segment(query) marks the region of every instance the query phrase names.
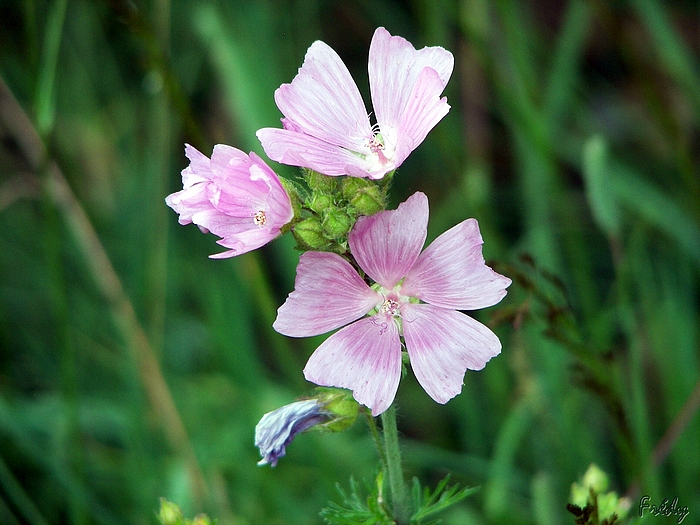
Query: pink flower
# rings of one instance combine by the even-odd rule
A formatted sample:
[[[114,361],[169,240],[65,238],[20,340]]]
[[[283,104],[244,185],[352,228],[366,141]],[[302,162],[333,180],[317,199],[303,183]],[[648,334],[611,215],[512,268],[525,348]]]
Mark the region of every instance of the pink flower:
[[[352,389],[355,400],[371,408],[373,415],[380,414],[390,406],[396,394],[401,374],[402,334],[414,374],[421,385],[436,402],[445,403],[460,392],[466,370],[481,370],[490,358],[500,353],[501,342],[490,329],[457,310],[471,310],[495,305],[504,297],[511,280],[495,272],[484,263],[481,247],[483,243],[476,219],[465,220],[441,235],[421,253],[427,235],[428,209],[427,197],[419,191],[394,210],[359,218],[349,236],[349,246],[358,265],[376,284],[369,286],[348,261],[333,253],[307,252],[301,255],[294,290],[280,309],[273,328],[285,335],[295,337],[315,336],[351,323],[328,338],[311,356],[304,370],[307,380],[320,385]]]
[[[293,219],[293,210],[290,200],[277,175],[254,152],[247,155],[238,149],[224,145],[216,145],[210,159],[186,143],[185,153],[192,163],[182,171],[183,189],[166,197],[166,204],[179,213],[179,224],[196,223],[205,233],[210,232],[220,237],[218,243],[230,250],[209,257],[215,258],[232,257],[261,247],[280,235],[280,228]]]
[[[281,163],[305,167],[330,176],[347,175],[377,179],[396,169],[425,138],[427,134],[450,110],[445,98],[439,98],[453,71],[454,59],[450,52],[440,47],[427,47],[417,51],[409,42],[399,36],[392,36],[382,27],[375,31],[369,50],[369,75],[370,89],[377,123],[372,127],[359,91],[348,70],[338,55],[325,43],[316,40],[308,50],[303,64],[291,84],[284,84],[274,92],[277,106],[284,115],[283,129],[263,128],[257,134],[269,158]]]

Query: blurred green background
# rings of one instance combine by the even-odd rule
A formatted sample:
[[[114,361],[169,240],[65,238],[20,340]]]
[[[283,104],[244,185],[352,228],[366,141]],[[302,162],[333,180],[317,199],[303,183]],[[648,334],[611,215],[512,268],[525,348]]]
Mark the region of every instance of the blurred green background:
[[[634,516],[643,494],[656,503],[675,497],[691,511],[685,523],[700,523],[700,286],[700,3],[693,1],[630,0],[626,1],[390,0],[332,1],[310,0],[2,0],[0,8],[0,524],[153,524],[161,495],[179,503],[189,516],[204,510],[224,524],[315,524],[325,503],[338,498],[334,483],[372,476],[378,458],[363,420],[341,435],[300,435],[275,469],[258,467],[252,432],[261,415],[311,390],[300,370],[321,339],[290,340],[271,330],[276,310],[292,288],[297,257],[291,238],[281,238],[256,253],[219,261],[206,258],[221,248],[194,226],[181,227],[163,199],[181,186],[185,141],[209,155],[214,144],[224,143],[263,154],[254,131],[280,123],[272,92],[282,83],[291,81],[312,41],[322,38],[345,59],[369,106],[366,64],[370,38],[379,25],[419,46],[440,45],[455,53],[455,71],[445,93],[453,109],[400,168],[392,189],[392,207],[418,189],[430,197],[430,239],[468,216],[479,219],[488,263],[514,281],[501,305],[473,314],[499,333],[504,351],[481,372],[467,374],[463,393],[443,407],[430,400],[409,372],[397,397],[405,468],[430,486],[450,471],[455,481],[482,489],[444,515],[445,524],[573,524],[565,508],[571,485],[594,461],[611,476],[611,488],[630,497]],[[293,169],[270,163],[282,176],[293,176]],[[667,523],[646,513],[645,523]]]

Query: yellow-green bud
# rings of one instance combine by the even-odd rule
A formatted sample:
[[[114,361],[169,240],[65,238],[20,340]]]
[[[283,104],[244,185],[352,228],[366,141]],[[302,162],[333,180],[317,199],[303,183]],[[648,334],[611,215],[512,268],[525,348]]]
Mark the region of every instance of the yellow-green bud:
[[[169,501],[164,498],[160,498],[160,508],[158,518],[162,525],[181,525],[184,519],[183,513],[178,505]]]
[[[350,204],[356,211],[358,215],[372,215],[384,209],[384,202],[381,196],[380,190],[375,186],[362,191],[350,200]]]
[[[592,489],[597,493],[601,493],[608,489],[609,483],[607,474],[595,464],[591,464],[583,477],[582,482],[583,486]]]
[[[195,516],[193,520],[192,521],[192,525],[212,525],[212,520],[205,514],[200,514],[196,516]]]
[[[346,236],[352,227],[354,222],[350,216],[343,210],[333,207],[329,207],[324,210],[322,216],[323,216],[322,223],[324,234],[329,239],[337,239]]]
[[[310,217],[301,221],[293,227],[292,231],[294,236],[302,247],[307,249],[318,250],[325,248],[329,244],[328,240],[324,235],[324,229],[319,220],[314,217]]]
[[[316,397],[323,406],[323,410],[332,414],[332,418],[326,423],[319,425],[319,429],[334,432],[344,431],[351,426],[357,418],[360,406],[349,391],[335,388],[318,388]]]
[[[364,178],[352,177],[345,177],[342,181],[342,193],[344,198],[349,201],[358,193],[372,187],[376,187],[374,183]]]
[[[332,196],[327,194],[321,193],[314,193],[310,201],[309,206],[312,210],[319,214],[334,204]]]
[[[336,178],[324,175],[309,169],[303,169],[303,175],[309,187],[312,191],[319,191],[327,193],[335,193],[337,182]]]

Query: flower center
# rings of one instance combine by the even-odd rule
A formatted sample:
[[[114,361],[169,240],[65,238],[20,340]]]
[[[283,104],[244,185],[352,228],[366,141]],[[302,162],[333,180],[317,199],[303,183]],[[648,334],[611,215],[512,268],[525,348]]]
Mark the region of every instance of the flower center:
[[[391,299],[386,299],[380,308],[381,313],[388,314],[395,317],[398,313],[398,309],[400,304],[397,300]]]
[[[261,227],[266,225],[267,220],[266,217],[264,210],[260,210],[255,213],[253,219],[254,224]]]
[[[381,134],[377,133],[372,136],[367,145],[372,153],[379,155],[384,149],[384,145],[383,140]]]

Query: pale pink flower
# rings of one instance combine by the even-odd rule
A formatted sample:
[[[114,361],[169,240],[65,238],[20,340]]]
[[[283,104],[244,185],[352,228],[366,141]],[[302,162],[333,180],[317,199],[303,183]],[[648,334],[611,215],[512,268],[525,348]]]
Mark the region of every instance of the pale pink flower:
[[[308,168],[330,176],[347,175],[377,179],[396,169],[425,138],[427,134],[447,113],[450,107],[441,95],[452,73],[454,62],[453,54],[440,47],[426,47],[418,51],[405,39],[391,35],[383,28],[377,28],[370,44],[368,69],[371,95],[376,119],[376,125],[371,124],[360,93],[347,68],[335,51],[321,41],[314,42],[308,50],[303,64],[291,84],[284,84],[275,91],[275,102],[285,117],[282,121],[284,129],[266,128],[259,130],[257,134],[268,156],[277,162]]]
[[[373,415],[380,414],[390,406],[396,394],[401,374],[402,334],[414,374],[421,385],[436,402],[445,403],[460,392],[466,370],[479,370],[502,349],[499,339],[489,328],[457,310],[473,310],[494,305],[504,297],[511,280],[495,272],[484,263],[481,247],[483,243],[476,219],[465,220],[441,235],[421,253],[427,235],[428,209],[427,197],[419,191],[394,210],[359,218],[348,238],[350,249],[358,265],[376,284],[370,287],[347,260],[334,253],[306,252],[300,256],[294,290],[279,309],[274,328],[282,334],[294,337],[315,336],[351,323],[328,338],[311,356],[304,370],[307,380],[320,385],[352,389],[355,400],[371,408]]]
[[[259,157],[254,153],[247,154],[230,146],[216,144],[210,159],[187,143],[184,151],[192,163],[182,171],[183,189],[166,197],[166,204],[178,213],[180,224],[196,223],[204,233],[210,232],[222,238],[216,242],[230,250],[209,256],[213,258],[232,257],[261,247],[280,235],[280,228],[293,219],[293,209],[288,195],[274,171]]]

